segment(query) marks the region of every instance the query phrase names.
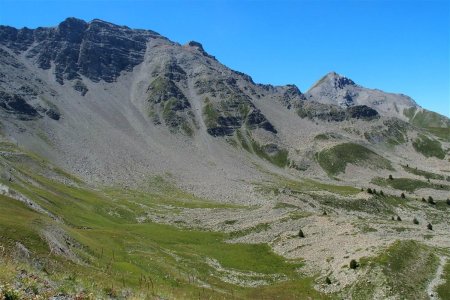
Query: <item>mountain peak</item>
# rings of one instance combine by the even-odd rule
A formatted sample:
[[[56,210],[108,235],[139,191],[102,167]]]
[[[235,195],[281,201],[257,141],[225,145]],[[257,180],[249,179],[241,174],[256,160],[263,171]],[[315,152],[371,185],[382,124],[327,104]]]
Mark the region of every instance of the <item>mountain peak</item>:
[[[341,89],[346,86],[349,85],[356,85],[354,81],[333,71],[331,72],[329,72],[325,77],[329,79],[333,87],[337,89]]]
[[[356,86],[356,83],[350,79],[337,73],[333,71],[331,71],[324,76],[313,85],[308,91],[309,92],[316,89],[331,89],[340,90],[347,86]]]
[[[73,17],[69,17],[67,18],[59,24],[59,26],[64,25],[62,26],[67,25],[84,24],[87,24],[87,22],[81,19],[80,19]]]

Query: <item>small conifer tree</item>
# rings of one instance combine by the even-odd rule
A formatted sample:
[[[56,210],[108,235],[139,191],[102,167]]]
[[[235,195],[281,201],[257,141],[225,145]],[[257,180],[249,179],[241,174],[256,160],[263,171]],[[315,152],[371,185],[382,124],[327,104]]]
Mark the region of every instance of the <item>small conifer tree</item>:
[[[356,269],[358,266],[358,264],[356,260],[354,259],[351,260],[349,265],[350,269]]]
[[[298,235],[300,238],[304,238],[305,236],[302,230],[300,228]]]

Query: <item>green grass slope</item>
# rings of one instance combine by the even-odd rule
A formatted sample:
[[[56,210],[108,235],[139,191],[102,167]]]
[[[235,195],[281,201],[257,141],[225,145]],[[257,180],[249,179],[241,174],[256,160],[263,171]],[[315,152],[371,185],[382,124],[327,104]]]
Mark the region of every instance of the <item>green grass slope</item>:
[[[437,288],[437,293],[441,300],[442,299],[450,299],[450,262],[447,261],[446,266],[445,264],[443,278],[444,282],[440,285]]]
[[[424,181],[415,179],[405,178],[384,179],[384,178],[377,177],[372,180],[372,182],[380,186],[389,186],[395,189],[411,192],[423,188],[428,188],[438,190],[443,190],[450,191],[450,186],[446,185],[431,183]]]
[[[351,292],[353,299],[374,299],[376,292],[380,289],[385,291],[385,296],[394,299],[429,299],[426,291],[426,287],[428,283],[434,275],[438,264],[438,258],[434,253],[433,249],[417,242],[413,241],[398,241],[377,257],[361,259],[361,268],[367,271],[367,277],[363,278],[353,287]],[[377,275],[382,273],[382,276]]]
[[[352,143],[343,143],[321,151],[321,152],[316,153],[316,158],[322,169],[330,175],[337,175],[344,172],[347,164],[354,164],[373,168],[386,169],[392,169],[391,163],[386,159],[382,157],[373,151],[361,145]]]
[[[440,159],[444,159],[445,157],[445,153],[440,142],[436,140],[430,138],[424,135],[420,134],[413,142],[412,144],[415,150],[420,153],[427,157],[435,157]]]
[[[436,136],[446,141],[450,141],[450,119],[446,118],[446,117],[434,112],[423,109],[418,109],[413,107],[404,110],[403,114],[408,118],[410,123],[418,127],[426,130]]]

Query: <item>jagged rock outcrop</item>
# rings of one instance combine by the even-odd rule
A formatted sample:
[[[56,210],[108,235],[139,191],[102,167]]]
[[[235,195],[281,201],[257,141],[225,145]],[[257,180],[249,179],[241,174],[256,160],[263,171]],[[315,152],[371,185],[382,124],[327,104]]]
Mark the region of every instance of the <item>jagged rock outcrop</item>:
[[[346,113],[349,118],[358,119],[371,120],[379,117],[378,113],[375,109],[371,108],[366,105],[356,105],[358,106],[354,106],[348,107]]]
[[[213,136],[220,136],[231,135],[244,124],[250,129],[262,128],[273,133],[278,133],[274,127],[254,104],[251,97],[244,92],[238,85],[237,80],[233,77],[228,77],[219,79],[210,79],[204,80],[200,79],[195,82],[195,87],[200,95],[203,95],[205,100],[203,111],[204,118],[208,133]],[[211,99],[217,99],[213,102]]]
[[[190,110],[191,106],[187,98],[183,93],[180,88],[179,89],[173,80],[163,76],[159,76],[151,82],[147,90],[149,106],[149,115],[153,120],[154,124],[160,124],[161,117],[164,121],[164,122],[171,130],[176,132],[181,128],[186,134],[191,135],[193,130],[191,124],[192,114]]]
[[[6,93],[7,92],[0,91],[0,107],[9,113],[16,114],[19,118],[24,119],[30,119],[38,117],[39,115],[36,109],[27,103],[24,98],[18,95]]]
[[[352,106],[347,108],[343,108],[337,105],[320,103],[311,101],[303,101],[297,110],[298,115],[303,118],[308,118],[312,120],[332,121],[339,122],[346,120],[353,119],[360,119],[368,121],[376,119],[380,117],[379,113],[375,110],[365,105],[360,105]]]
[[[6,26],[0,26],[0,43],[17,52],[27,51],[27,57],[35,61],[38,66],[43,69],[50,69],[54,63],[56,80],[61,84],[66,80],[81,79],[80,75],[85,76],[95,82],[101,80],[112,82],[119,76],[122,71],[129,71],[143,61],[147,41],[152,38],[162,38],[159,34],[146,30],[133,30],[123,26],[119,26],[96,19],[90,22],[86,22],[75,18],[68,18],[56,27],[31,29],[26,28],[18,29]]]
[[[204,49],[202,44],[198,42],[194,41],[191,41],[187,43],[186,47],[197,50],[200,53],[204,56],[211,58],[215,60],[215,57],[207,53]]]

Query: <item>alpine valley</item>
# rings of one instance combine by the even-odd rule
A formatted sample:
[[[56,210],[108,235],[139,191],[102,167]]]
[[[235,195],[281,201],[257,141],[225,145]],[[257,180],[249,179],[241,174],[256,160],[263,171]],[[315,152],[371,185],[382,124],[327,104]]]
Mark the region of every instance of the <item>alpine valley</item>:
[[[250,76],[224,66],[197,41],[181,45],[152,31],[132,29],[96,19],[89,22],[70,17],[55,27],[30,29],[0,26],[0,299],[350,299],[450,299],[450,119],[422,108],[411,97],[366,88],[335,72],[328,73],[304,93],[294,85],[277,86],[255,83]]]

